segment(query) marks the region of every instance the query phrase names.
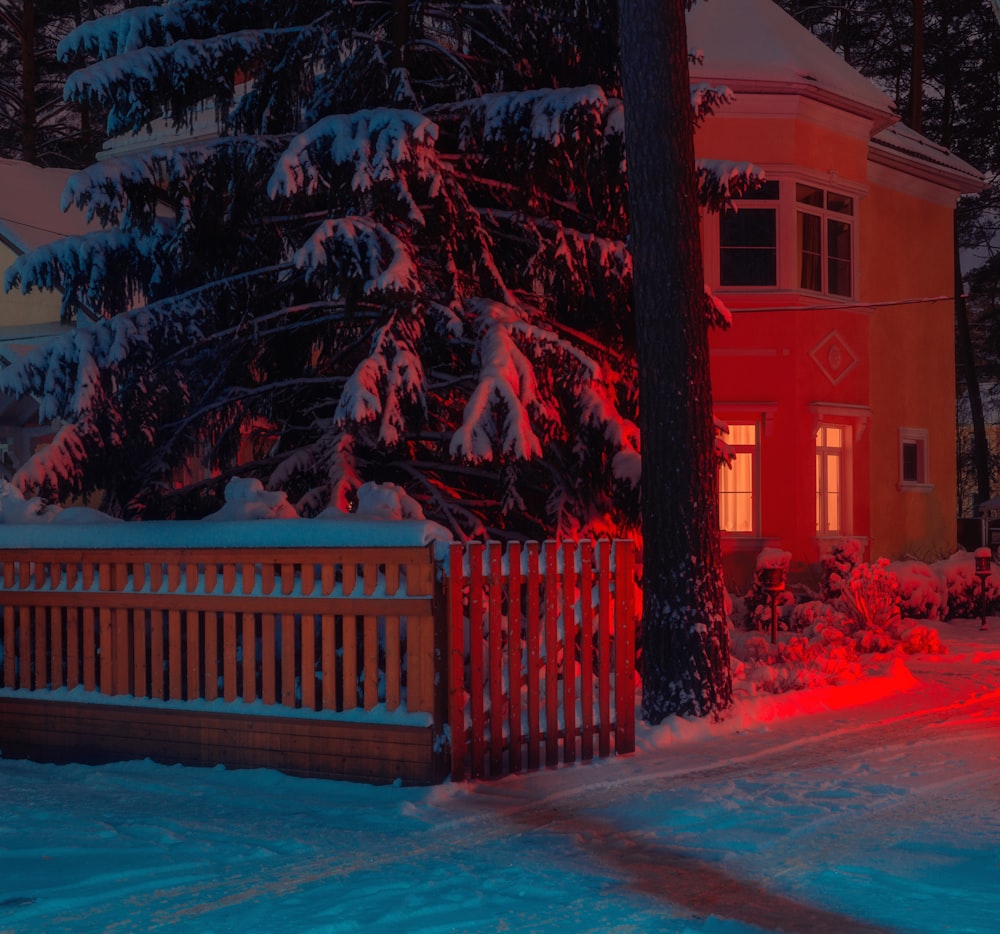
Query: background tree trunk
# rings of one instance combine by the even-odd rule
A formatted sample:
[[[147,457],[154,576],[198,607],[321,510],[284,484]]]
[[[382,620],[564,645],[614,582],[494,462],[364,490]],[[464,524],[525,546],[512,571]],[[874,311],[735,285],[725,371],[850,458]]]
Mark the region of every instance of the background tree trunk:
[[[989,445],[986,434],[985,419],[976,361],[975,348],[971,333],[968,308],[964,293],[958,234],[958,225],[956,217],[954,247],[956,343],[957,347],[957,363],[963,375],[968,396],[973,435],[973,463],[975,471],[978,504],[991,498]]]
[[[27,162],[33,163],[37,161],[37,116],[35,38],[35,19],[34,0],[25,0],[22,10],[21,31],[22,92],[23,104],[21,122],[21,136],[22,158]]]
[[[924,0],[912,0],[913,14],[913,42],[910,81],[910,114],[909,123],[911,128],[917,132],[921,132],[923,105],[923,72],[924,50]]]
[[[630,201],[630,244],[634,266],[634,302],[638,351],[640,424],[642,441],[643,619],[641,668],[643,675],[643,717],[654,724],[671,714],[704,715],[719,712],[731,704],[732,692],[717,520],[717,473],[708,350],[708,317],[706,313],[694,161],[693,128],[684,0],[619,0]]]

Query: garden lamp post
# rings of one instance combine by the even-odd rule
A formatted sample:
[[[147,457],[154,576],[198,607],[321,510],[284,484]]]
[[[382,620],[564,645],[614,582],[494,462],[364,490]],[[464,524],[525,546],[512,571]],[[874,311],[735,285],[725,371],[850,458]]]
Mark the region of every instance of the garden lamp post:
[[[771,644],[777,644],[777,617],[778,613],[777,606],[778,597],[785,590],[785,576],[784,569],[780,567],[765,567],[760,570],[761,587],[769,594],[771,602]]]
[[[991,573],[991,566],[992,554],[989,547],[982,547],[975,550],[975,573],[981,580],[981,632],[988,629],[986,618],[987,610],[987,580]]]

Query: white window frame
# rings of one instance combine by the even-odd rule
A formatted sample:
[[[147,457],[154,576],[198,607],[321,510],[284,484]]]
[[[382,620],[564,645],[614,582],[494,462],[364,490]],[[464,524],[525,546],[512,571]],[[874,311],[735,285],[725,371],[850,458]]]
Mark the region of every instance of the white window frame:
[[[899,444],[899,476],[898,487],[899,491],[920,492],[928,492],[934,489],[934,484],[930,481],[929,460],[929,433],[928,429],[900,427],[898,432]],[[905,452],[907,447],[912,447],[916,449],[916,476],[911,478],[906,477],[905,464]]]
[[[856,277],[855,273],[856,257],[855,231],[857,211],[857,199],[826,186],[804,181],[797,181],[794,186],[795,211],[797,287],[803,291],[816,292],[830,297],[849,299],[854,297]],[[829,230],[832,223],[846,224],[849,230],[849,284],[847,293],[832,291],[830,283],[830,237]],[[813,217],[819,221],[819,271],[820,281],[817,288],[802,285],[802,257],[804,250],[801,234],[800,217]],[[798,190],[805,186],[821,195],[822,205],[813,205],[800,200]],[[851,205],[849,214],[828,207],[831,195],[849,200]]]
[[[816,533],[818,538],[837,538],[851,535],[853,531],[853,501],[852,475],[854,433],[850,424],[823,420],[817,427],[814,437],[816,457]],[[822,454],[836,451],[839,457],[838,490],[840,519],[838,527],[831,527],[828,514],[829,484],[827,471],[828,461]],[[830,428],[842,431],[842,443],[838,448],[821,443],[821,432]]]
[[[721,294],[763,294],[781,292],[798,294],[809,302],[849,303],[855,301],[858,294],[859,274],[861,260],[859,246],[860,204],[867,191],[866,187],[839,179],[831,185],[831,177],[792,166],[765,167],[765,180],[778,182],[779,191],[777,200],[734,201],[736,210],[742,205],[749,209],[773,208],[776,212],[776,284],[767,286],[721,285],[721,215],[711,215],[703,225],[703,250],[706,278],[713,289]],[[799,259],[798,214],[801,207],[805,213],[821,211],[823,215],[823,290],[803,289],[799,282]],[[850,221],[850,250],[851,264],[850,277],[850,295],[831,294],[826,288],[828,275],[827,232],[826,214],[831,218]],[[796,187],[800,184],[820,189],[827,193],[851,199],[853,210],[851,216],[798,204]]]
[[[763,428],[761,422],[745,419],[732,419],[729,427],[742,426],[754,428],[754,442],[750,444],[735,444],[727,435],[723,438],[735,454],[751,455],[750,478],[750,509],[751,529],[722,529],[722,495],[737,495],[746,491],[728,491],[723,489],[724,481],[732,476],[732,468],[724,463],[719,469],[719,518],[720,530],[723,535],[744,538],[760,538],[761,516],[761,480],[760,457]]]
[[[780,179],[768,179],[765,184],[776,184],[778,188],[778,196],[774,198],[761,197],[760,192],[751,193],[750,197],[739,199],[735,204],[718,215],[714,227],[717,240],[716,248],[712,251],[716,266],[716,278],[720,288],[736,290],[772,290],[779,287],[781,281],[782,245],[781,231],[782,225],[781,199],[788,183]],[[775,264],[773,283],[750,284],[740,283],[722,284],[723,268],[723,251],[727,249],[739,249],[739,247],[725,246],[723,242],[722,231],[727,218],[737,219],[742,212],[765,211],[773,213],[774,235],[773,245]],[[767,244],[761,244],[754,247],[744,247],[748,249],[768,250],[772,247]]]

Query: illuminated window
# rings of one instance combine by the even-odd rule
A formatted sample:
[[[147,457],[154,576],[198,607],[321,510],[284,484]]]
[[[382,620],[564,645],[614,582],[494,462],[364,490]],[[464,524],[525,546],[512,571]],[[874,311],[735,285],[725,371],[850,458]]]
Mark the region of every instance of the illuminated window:
[[[778,216],[779,182],[769,181],[756,191],[749,192],[739,199],[737,210],[727,210],[721,215],[719,223],[720,251],[720,285],[725,286],[777,286]]]
[[[845,515],[845,470],[847,439],[849,429],[844,426],[824,425],[818,429],[816,437],[816,526],[819,534],[837,534],[846,532]]]
[[[759,456],[758,445],[759,433],[757,424],[730,424],[726,440],[735,457],[733,463],[720,467],[719,482],[719,510],[720,530],[727,532],[752,535],[758,534],[758,497],[759,481],[758,474]]]
[[[850,297],[853,291],[852,252],[852,228],[854,199],[812,186],[800,183],[796,185],[798,262],[798,288],[840,296]]]

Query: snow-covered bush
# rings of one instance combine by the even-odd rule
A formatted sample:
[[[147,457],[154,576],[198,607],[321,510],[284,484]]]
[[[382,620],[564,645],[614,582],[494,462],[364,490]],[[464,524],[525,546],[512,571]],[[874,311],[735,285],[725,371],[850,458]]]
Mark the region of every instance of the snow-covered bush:
[[[937,620],[945,618],[948,600],[946,587],[942,578],[937,571],[923,562],[912,560],[891,562],[888,569],[896,577],[898,584],[898,596],[901,614],[904,618]]]
[[[786,582],[792,554],[781,549],[768,547],[761,550],[757,557],[753,582],[743,601],[747,627],[757,630],[769,628],[771,624],[772,605],[770,592],[764,589],[762,581],[762,571],[767,568],[779,568],[783,570]],[[786,589],[778,595],[777,603],[780,616],[785,617],[794,603],[794,595]]]
[[[846,583],[842,583],[838,604],[844,608],[845,613],[853,617],[859,626],[871,630],[883,629],[900,619],[900,605],[898,595],[898,582],[895,576],[889,569],[889,560],[880,557],[874,564],[861,563],[852,568]]]
[[[863,544],[858,539],[844,539],[831,544],[828,552],[821,557],[820,595],[823,600],[831,601],[839,597],[854,568],[863,560]]]
[[[975,573],[975,557],[971,552],[959,551],[948,558],[933,565],[933,569],[941,576],[947,593],[947,619],[963,619],[980,617],[982,602],[982,585],[979,577]],[[995,613],[1000,607],[1000,576],[997,572],[997,564],[991,564],[992,571],[986,582],[987,613]]]

